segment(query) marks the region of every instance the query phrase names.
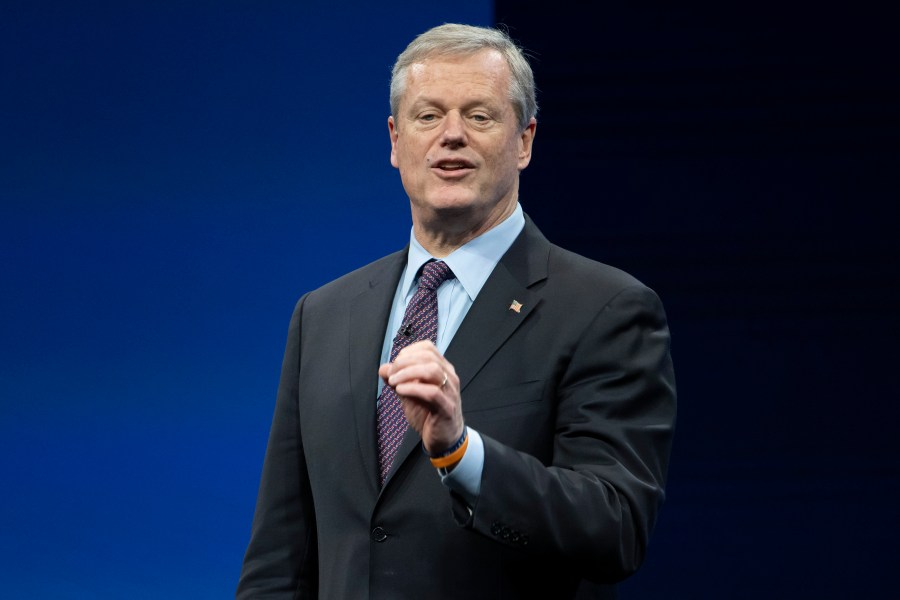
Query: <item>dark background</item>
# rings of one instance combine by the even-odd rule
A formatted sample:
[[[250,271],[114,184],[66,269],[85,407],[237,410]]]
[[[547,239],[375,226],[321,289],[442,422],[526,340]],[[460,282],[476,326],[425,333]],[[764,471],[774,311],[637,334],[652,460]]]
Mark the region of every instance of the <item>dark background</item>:
[[[496,16],[533,54],[541,107],[534,161],[522,178],[522,203],[552,241],[636,274],[662,296],[670,319],[680,407],[667,499],[644,569],[622,587],[622,598],[877,598],[893,596],[893,573],[900,562],[900,455],[897,382],[900,288],[896,218],[900,93],[897,74],[898,38],[891,13],[860,3],[837,8],[809,3],[714,5],[561,2],[545,3],[497,0]]]
[[[681,404],[666,503],[644,569],[622,586],[622,598],[833,598],[889,596],[888,575],[899,560],[900,462],[896,439],[899,287],[895,213],[900,94],[896,74],[897,45],[892,14],[862,3],[839,10],[820,5],[674,6],[628,3],[474,1],[441,8],[397,0],[373,6],[354,2],[147,2],[3,2],[0,6],[0,493],[0,578],[9,597],[120,598],[217,598],[231,595],[247,539],[288,319],[299,294],[403,245],[410,225],[406,197],[388,160],[387,87],[391,62],[414,35],[440,22],[502,23],[532,52],[541,108],[534,160],[523,176],[521,203],[552,241],[634,273],[661,294],[669,313]]]

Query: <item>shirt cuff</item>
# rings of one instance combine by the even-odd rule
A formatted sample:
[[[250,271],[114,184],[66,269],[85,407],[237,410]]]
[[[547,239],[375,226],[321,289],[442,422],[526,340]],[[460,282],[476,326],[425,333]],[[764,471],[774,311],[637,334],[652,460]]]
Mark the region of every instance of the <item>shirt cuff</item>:
[[[447,487],[461,495],[472,508],[480,493],[480,485],[484,462],[484,443],[480,435],[474,430],[467,427],[468,439],[468,446],[461,460],[449,474],[441,476],[441,482]]]

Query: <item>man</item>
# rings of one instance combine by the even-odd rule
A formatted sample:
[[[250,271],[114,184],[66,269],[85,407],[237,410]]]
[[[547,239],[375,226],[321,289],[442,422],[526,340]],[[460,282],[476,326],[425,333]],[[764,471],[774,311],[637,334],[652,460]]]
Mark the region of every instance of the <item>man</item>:
[[[446,24],[420,35],[396,60],[391,86],[390,153],[410,200],[413,228],[408,247],[303,296],[293,314],[252,533],[237,593],[239,598],[531,598],[614,597],[614,584],[640,566],[661,501],[676,408],[665,314],[654,293],[627,274],[552,246],[523,213],[518,201],[519,172],[529,164],[536,127],[533,75],[519,49],[501,31]]]

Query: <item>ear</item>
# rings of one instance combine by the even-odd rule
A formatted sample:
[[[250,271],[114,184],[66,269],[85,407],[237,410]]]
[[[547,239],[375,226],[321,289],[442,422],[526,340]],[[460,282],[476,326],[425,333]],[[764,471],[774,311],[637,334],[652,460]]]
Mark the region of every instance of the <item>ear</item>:
[[[533,116],[527,125],[520,135],[519,141],[518,168],[520,171],[525,169],[529,164],[531,159],[533,142],[536,131],[536,120]]]
[[[396,149],[398,134],[396,124],[392,116],[388,116],[388,122],[389,132],[391,143],[390,163],[396,168],[398,168],[398,163]]]

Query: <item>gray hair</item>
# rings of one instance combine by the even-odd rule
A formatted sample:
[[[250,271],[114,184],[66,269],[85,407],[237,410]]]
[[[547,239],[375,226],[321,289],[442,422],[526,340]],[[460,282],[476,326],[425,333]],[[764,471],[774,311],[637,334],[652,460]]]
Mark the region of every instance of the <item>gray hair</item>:
[[[413,64],[434,56],[449,56],[473,54],[484,49],[495,49],[505,58],[511,74],[509,97],[519,122],[520,129],[524,129],[537,113],[536,95],[533,72],[521,49],[516,45],[506,33],[497,29],[457,24],[445,24],[433,28],[417,36],[398,57],[393,67],[390,88],[390,102],[392,115],[397,118],[401,99],[406,90],[408,69]]]

